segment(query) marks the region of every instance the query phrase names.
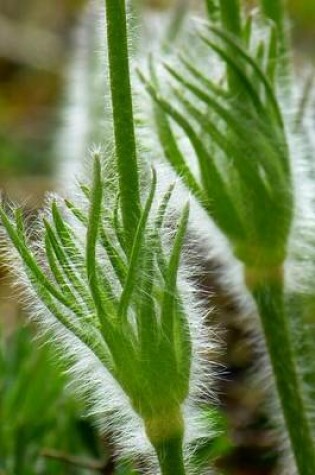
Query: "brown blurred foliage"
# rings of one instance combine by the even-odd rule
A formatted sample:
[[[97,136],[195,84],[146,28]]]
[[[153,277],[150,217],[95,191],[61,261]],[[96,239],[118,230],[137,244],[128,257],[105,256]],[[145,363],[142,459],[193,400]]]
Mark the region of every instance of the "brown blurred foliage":
[[[53,169],[53,163],[48,161],[49,138],[56,121],[56,105],[59,99],[63,81],[62,73],[66,64],[71,43],[71,31],[85,0],[1,0],[0,5],[0,147],[1,151],[0,164],[0,173],[2,177],[14,175],[49,175]],[[313,34],[315,30],[315,0],[288,0],[296,39],[299,45],[307,52],[313,55]],[[145,6],[156,9],[163,9],[185,0],[136,0],[139,6]],[[193,6],[203,5],[203,0],[190,0]],[[251,4],[256,3],[252,0],[247,0]]]
[[[0,166],[0,173],[3,180],[7,176],[24,174],[48,174],[51,170],[54,164],[49,164],[46,155],[49,138],[53,126],[55,106],[58,100],[62,81],[62,73],[69,49],[71,36],[70,32],[82,4],[83,0],[1,0],[0,5],[0,147],[1,151]]]

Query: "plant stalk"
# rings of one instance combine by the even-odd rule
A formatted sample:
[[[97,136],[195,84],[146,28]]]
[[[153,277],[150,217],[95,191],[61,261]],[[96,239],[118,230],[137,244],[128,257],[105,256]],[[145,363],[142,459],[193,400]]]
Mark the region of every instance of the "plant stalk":
[[[277,27],[278,33],[280,37],[284,35],[285,26],[284,9],[284,0],[261,0],[261,4],[263,13],[274,22]]]
[[[290,89],[289,79],[291,72],[290,46],[289,35],[286,27],[285,0],[261,0],[261,8],[266,17],[270,19],[274,22],[276,28],[278,41],[278,48],[277,55],[274,59],[275,64],[279,64],[279,71],[284,85]]]
[[[158,414],[145,420],[145,426],[147,435],[157,455],[161,472],[161,475],[185,475],[186,473],[184,463],[183,452],[184,422],[180,408],[177,407],[165,412],[162,411]]]
[[[295,357],[290,335],[289,324],[285,313],[283,291],[283,274],[281,267],[263,272],[251,269],[246,269],[245,274],[246,282],[256,302],[261,320],[267,347],[282,409],[297,467],[300,475],[313,475],[315,471],[315,455],[313,439],[302,394],[301,384],[297,373]]]
[[[241,11],[240,4],[239,0],[220,0],[220,6],[221,22],[223,29],[235,37],[242,41],[242,28]],[[233,69],[227,66],[227,82],[230,90],[240,101],[247,100],[247,95],[242,82],[237,74]]]
[[[222,26],[229,32],[237,37],[241,37],[241,22],[240,5],[239,0],[220,0],[220,6]]]
[[[105,0],[106,13],[109,71],[112,103],[116,157],[118,168],[122,217],[125,231],[127,235],[126,243],[131,245],[131,243],[136,231],[140,214],[140,206],[139,183],[133,111],[129,64],[126,7],[125,0]]]
[[[220,0],[205,0],[206,6],[206,10],[208,14],[210,21],[215,22],[216,22],[218,18],[219,8],[218,1]]]
[[[183,452],[182,448],[183,442],[182,437],[177,437],[175,438],[166,440],[159,444],[156,444],[154,447],[157,454],[161,471],[161,475],[185,475],[185,470],[183,456]]]

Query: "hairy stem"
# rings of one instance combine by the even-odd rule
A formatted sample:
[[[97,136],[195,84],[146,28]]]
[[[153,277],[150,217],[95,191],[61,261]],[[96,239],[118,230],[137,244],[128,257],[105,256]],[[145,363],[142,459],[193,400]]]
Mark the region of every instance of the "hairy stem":
[[[157,454],[162,475],[185,475],[185,471],[183,458],[182,441],[182,437],[166,440],[161,443],[156,445],[155,448]]]
[[[126,8],[125,0],[105,0],[106,10],[108,53],[113,116],[116,156],[118,167],[122,217],[126,234],[130,236],[125,242],[131,243],[136,230],[140,214],[139,180],[138,173],[133,111],[131,91],[127,34]]]
[[[210,20],[216,22],[218,19],[219,10],[219,6],[218,4],[219,0],[205,0],[206,8],[206,10],[208,14]]]
[[[262,9],[265,15],[273,21],[277,27],[279,35],[283,35],[285,26],[284,23],[285,23],[284,18],[284,1],[282,0],[261,0],[261,3]]]
[[[184,423],[180,408],[174,408],[174,410],[150,418],[145,421],[146,432],[148,437],[156,452],[158,459],[161,472],[162,475],[185,475],[186,473],[184,465],[183,452]]]
[[[291,340],[288,320],[284,308],[282,268],[277,268],[270,271],[261,272],[251,269],[246,269],[245,275],[247,284],[256,302],[260,316],[274,376],[282,409],[297,467],[300,475],[311,475],[315,473],[315,455],[312,435],[302,394],[301,384],[297,373],[295,357]]]
[[[226,30],[230,32],[239,38],[241,35],[241,24],[240,5],[239,0],[220,0],[220,4],[221,18],[222,24]]]
[[[240,40],[242,40],[242,30],[241,11],[240,4],[239,0],[220,0],[220,8],[222,28]],[[238,74],[234,71],[232,67],[227,66],[227,82],[230,90],[238,99],[242,101],[247,99],[247,94],[244,90],[244,85],[240,79]]]
[[[285,4],[285,0],[261,0],[261,6],[262,10],[266,17],[271,19],[274,23],[276,27],[278,42],[279,47],[277,52],[278,58],[274,58],[275,64],[279,63],[279,71],[284,80],[290,75],[290,70],[289,37],[286,27]]]

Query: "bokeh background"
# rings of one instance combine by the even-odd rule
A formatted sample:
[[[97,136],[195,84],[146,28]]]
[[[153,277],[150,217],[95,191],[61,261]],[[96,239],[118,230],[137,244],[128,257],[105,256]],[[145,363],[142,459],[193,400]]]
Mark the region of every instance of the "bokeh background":
[[[71,169],[64,162],[69,153],[63,157],[61,151],[75,149],[79,133],[74,122],[70,143],[68,134],[63,135],[66,143],[62,143],[62,131],[65,119],[64,106],[69,88],[76,89],[76,76],[71,69],[78,47],[82,12],[86,7],[85,0],[0,0],[0,187],[3,197],[22,203],[27,214],[32,214],[41,206],[46,192],[58,189],[61,179],[72,180]],[[83,408],[72,397],[62,368],[52,365],[49,345],[43,344],[36,328],[28,323],[16,299],[16,293],[1,263],[3,257],[0,252],[0,474],[4,475],[121,473],[128,474],[135,473],[136,468],[127,463],[114,467],[109,443],[100,437],[84,416]],[[272,474],[275,456],[273,450],[275,442],[269,432],[268,421],[258,408],[263,397],[254,388],[248,389],[246,375],[253,363],[248,336],[240,324],[235,324],[236,307],[227,298],[214,281],[204,283],[216,292],[217,308],[224,316],[227,327],[227,354],[225,362],[231,375],[222,389],[222,402],[230,429],[233,450],[225,460],[218,462],[226,474]],[[289,5],[296,61],[312,69],[315,59],[315,0],[289,0]],[[138,0],[138,12],[144,16],[151,11],[167,12],[179,0]],[[201,0],[191,1],[191,9],[200,9]]]

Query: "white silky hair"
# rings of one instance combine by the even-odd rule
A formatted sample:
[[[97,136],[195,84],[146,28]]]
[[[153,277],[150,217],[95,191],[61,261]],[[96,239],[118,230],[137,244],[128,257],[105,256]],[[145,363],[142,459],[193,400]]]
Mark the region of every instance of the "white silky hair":
[[[286,295],[295,292],[314,294],[315,264],[315,146],[314,133],[315,119],[312,105],[315,101],[315,96],[311,92],[300,129],[297,130],[295,119],[302,99],[303,82],[297,79],[296,73],[292,72],[291,82],[287,77],[281,78],[284,88],[279,87],[277,93],[285,123],[285,128],[289,147],[295,205],[293,221],[288,246],[288,253],[285,265],[285,273]],[[257,360],[252,373],[252,383],[263,388],[266,395],[266,408],[275,424],[282,455],[278,470],[281,475],[296,475],[296,468],[281,411],[278,396],[275,391],[274,380],[265,344],[262,338],[262,329],[253,300],[245,286],[243,278],[243,266],[233,255],[230,245],[222,234],[211,221],[199,204],[192,198],[190,230],[198,235],[198,243],[202,243],[204,257],[210,259],[214,257],[220,261],[221,269],[216,277],[225,290],[233,299],[239,309],[238,317],[246,328],[250,330],[254,338],[252,342]],[[191,170],[198,176],[196,169],[196,161],[190,145],[181,130],[175,126],[174,130],[178,144]],[[251,40],[251,48],[255,49],[261,40],[266,38],[266,25],[262,21],[258,11],[253,11],[254,34]],[[214,80],[219,77],[222,71],[217,61],[213,60],[212,68],[196,54],[193,61],[202,72],[206,66]],[[165,84],[169,79],[163,67],[156,67],[163,93],[167,95]],[[154,136],[149,133],[143,138],[151,144],[151,149],[162,151],[159,144],[154,145]],[[173,203],[176,209],[176,202],[181,204],[187,192],[183,185]],[[310,418],[315,431],[315,415],[311,400],[307,400]],[[155,57],[162,62],[166,59],[163,53],[155,50]],[[154,122],[150,108],[143,111],[149,117],[148,122]],[[165,176],[174,174],[168,165],[165,165]],[[181,65],[175,60],[175,70],[181,70]],[[294,328],[295,336],[299,337],[299,328]],[[172,54],[166,60],[174,64]],[[300,368],[298,370],[307,373],[308,368]],[[139,95],[145,94],[139,86]],[[163,185],[168,182],[167,178],[162,181]],[[292,85],[288,91],[288,83]],[[177,49],[181,51],[181,44]],[[175,48],[175,58],[177,53]]]
[[[114,435],[118,456],[128,454],[134,457],[142,453],[150,460],[148,473],[158,473],[157,462],[153,450],[146,437],[142,421],[132,410],[128,399],[116,382],[91,351],[60,324],[37,299],[35,294],[28,284],[25,299],[28,303],[30,316],[35,319],[58,353],[59,357],[69,362],[69,373],[73,390],[88,404],[90,413],[101,431],[108,431]],[[57,141],[58,154],[67,157],[60,169],[61,186],[67,188],[73,177],[81,175],[85,158],[91,146],[90,138],[98,134],[90,128],[105,128],[112,139],[110,126],[106,126],[110,110],[108,95],[100,78],[105,64],[106,46],[101,40],[105,33],[102,13],[97,27],[99,40],[103,44],[93,53],[101,59],[101,66],[97,74],[87,77],[87,52],[81,45],[69,69],[69,81],[68,92],[71,98],[65,111],[67,125],[61,132]],[[289,246],[289,253],[286,265],[286,281],[288,289],[312,292],[311,282],[315,275],[314,260],[314,203],[315,193],[310,156],[315,150],[313,135],[314,119],[311,109],[306,110],[303,135],[294,132],[293,119],[300,96],[300,86],[294,92],[291,105],[283,100],[283,111],[285,116],[291,154],[296,206]],[[208,314],[205,305],[198,297],[190,276],[203,272],[198,266],[190,267],[183,262],[180,270],[179,285],[192,333],[193,351],[191,382],[191,394],[184,407],[185,427],[185,446],[189,447],[192,440],[209,436],[209,429],[201,419],[197,402],[201,396],[215,401],[214,387],[217,376],[209,362],[208,354],[219,345],[215,330],[208,329],[205,321]],[[253,303],[243,281],[242,266],[234,257],[229,244],[193,197],[190,197],[191,213],[188,232],[189,237],[185,252],[189,255],[194,239],[202,249],[205,259],[218,258],[222,264],[222,269],[217,277],[222,285],[238,304],[245,325],[256,329],[260,326]],[[187,191],[167,164],[162,164],[162,150],[152,130],[153,126],[150,101],[136,77],[132,64],[132,80],[135,91],[135,114],[146,125],[137,131],[141,159],[146,163],[143,168],[144,181],[152,162],[157,169],[158,175],[157,196],[162,197],[172,182],[177,182],[170,204],[174,217],[178,216],[183,202],[187,200]],[[262,339],[257,335],[257,345],[262,356],[258,363],[260,384],[271,384],[271,371]],[[174,61],[176,54],[169,53],[167,57],[159,50],[157,39],[160,31],[160,23],[155,16],[150,19],[154,28],[149,27],[151,49],[158,58]],[[93,94],[105,102],[104,109],[108,115],[102,122],[102,113],[94,123],[90,109],[91,84]],[[196,160],[186,137],[176,128],[180,146],[192,169],[196,172]],[[285,456],[280,472],[286,475],[296,470]],[[218,61],[212,60],[211,67],[215,80],[223,73]],[[132,61],[145,68],[147,50],[142,52]],[[169,233],[165,233],[163,240],[168,249],[174,233],[170,226]],[[78,37],[82,39],[88,30],[85,25],[79,28]],[[21,261],[15,255],[16,268],[22,270]],[[271,413],[278,413],[277,403],[271,404]],[[23,287],[28,277],[21,271],[21,280]],[[284,452],[289,453],[287,438],[283,443]],[[104,154],[112,153],[103,140]],[[78,232],[84,243],[83,229],[78,227]],[[153,205],[153,214],[157,209],[159,204],[157,199]],[[158,72],[164,83],[163,67]],[[200,60],[202,68],[210,67]],[[270,399],[275,402],[278,398],[274,395]],[[265,33],[260,29],[258,37]],[[13,262],[10,254],[8,262]],[[36,251],[41,254],[40,246]]]
[[[100,431],[112,434],[117,457],[128,455],[135,458],[141,454],[149,465],[148,473],[158,473],[158,464],[152,448],[145,434],[143,422],[131,408],[130,402],[121,388],[92,351],[61,324],[47,309],[37,296],[22,261],[17,252],[9,244],[6,248],[8,266],[12,267],[12,262],[19,287],[23,289],[23,300],[31,318],[37,322],[40,332],[55,351],[56,357],[62,361],[64,366],[68,367],[67,372],[71,382],[70,387],[72,391],[85,401],[88,407],[88,414],[92,417]],[[213,436],[212,429],[204,420],[198,409],[198,400],[206,397],[214,403],[215,399],[213,388],[217,376],[211,366],[210,356],[217,344],[216,332],[208,328],[205,323],[207,311],[205,303],[196,294],[196,289],[191,279],[191,275],[198,271],[196,265],[193,271],[184,262],[183,258],[178,279],[178,286],[188,320],[192,343],[192,362],[190,384],[190,394],[183,407],[185,423],[185,443],[187,460],[191,454],[189,448],[195,439]],[[49,209],[51,201],[56,201],[66,220],[68,213],[62,206],[62,201],[55,194],[47,200],[46,208],[38,219],[37,231],[38,235],[36,239],[32,238],[32,246],[33,252],[45,273],[50,278],[49,267],[45,260],[42,219],[52,220]],[[69,221],[78,238],[75,243],[84,252],[86,244],[84,230],[80,224]],[[166,256],[170,251],[175,231],[172,225],[166,228],[163,240]],[[179,216],[170,210],[166,219],[166,223]],[[105,275],[111,279],[111,283],[115,283],[109,268]],[[80,207],[79,197],[75,195],[73,202]],[[60,312],[72,313],[60,305]],[[71,263],[73,270],[77,270],[78,263]],[[184,253],[189,253],[189,247],[187,243]],[[80,298],[77,302],[83,306],[84,302]],[[83,208],[88,205],[83,198]],[[158,173],[158,183],[161,178]],[[161,200],[163,195],[158,195]],[[158,209],[159,203],[154,208]]]
[[[131,408],[130,402],[124,392],[91,350],[62,325],[41,302],[31,284],[18,253],[10,246],[6,246],[7,262],[10,269],[14,261],[14,271],[18,288],[23,290],[22,298],[30,316],[37,324],[40,332],[56,353],[56,361],[61,360],[68,367],[67,372],[70,379],[70,389],[88,405],[88,412],[101,432],[110,433],[113,438],[117,457],[129,455],[133,457],[144,455],[148,464],[148,474],[158,473],[158,466],[155,454],[145,434],[143,422]],[[67,102],[63,112],[64,125],[61,129],[56,141],[56,156],[64,157],[59,170],[59,187],[63,195],[67,195],[74,178],[80,176],[85,168],[84,161],[92,145],[90,139],[104,124],[101,120],[102,114],[98,117],[93,117],[90,108],[90,94],[108,104],[108,93],[99,79],[104,67],[103,57],[106,46],[101,40],[105,31],[103,26],[96,25],[98,42],[92,43],[92,50],[97,45],[98,51],[91,52],[101,60],[96,78],[89,73],[89,54],[91,53],[88,34],[91,34],[91,19],[95,18],[94,7],[86,12],[76,34],[79,44],[69,68],[66,92]],[[197,295],[191,276],[202,272],[195,266],[193,270],[182,262],[179,274],[178,285],[189,321],[193,352],[190,385],[190,394],[183,408],[185,423],[185,454],[188,462],[191,455],[190,448],[192,442],[202,438],[214,436],[212,429],[199,412],[198,404],[201,398],[216,402],[214,387],[217,375],[208,357],[219,344],[216,329],[211,330],[205,322],[209,311]],[[168,167],[159,165],[159,160],[153,163],[158,169],[158,189],[156,195],[162,197],[175,177]],[[152,157],[157,155],[155,147],[148,152],[148,144],[143,137],[149,132],[146,126],[138,135],[141,158],[146,160],[147,165],[142,172],[143,176],[148,173]],[[40,216],[37,225],[37,237],[33,242],[33,251],[47,272],[48,267],[44,259],[43,229]],[[187,197],[187,193],[177,180],[177,185],[170,204],[175,219],[179,216],[178,203]],[[84,248],[84,229],[63,209],[71,225],[76,228],[79,237],[78,244]],[[174,234],[174,230],[171,225],[163,237],[164,247],[169,250]],[[49,208],[51,200],[57,200],[60,206],[62,201],[55,195],[48,198],[44,215],[51,221]],[[99,145],[104,149],[104,154],[113,152],[107,148],[106,139]],[[159,203],[157,199],[153,205],[153,215],[158,208]],[[104,12],[101,8],[100,21],[104,25]],[[135,108],[137,115],[141,107],[136,101]],[[76,205],[80,198],[75,194],[73,200]],[[159,22],[152,20],[158,32]],[[133,85],[138,83],[137,77],[133,75]],[[107,104],[104,108],[108,115],[110,110]],[[157,38],[153,35],[151,39],[154,45]],[[198,217],[198,205],[193,204]],[[189,254],[189,244],[184,252]],[[106,166],[104,175],[108,176]],[[151,143],[156,146],[156,140]],[[147,30],[152,34],[152,29]]]

